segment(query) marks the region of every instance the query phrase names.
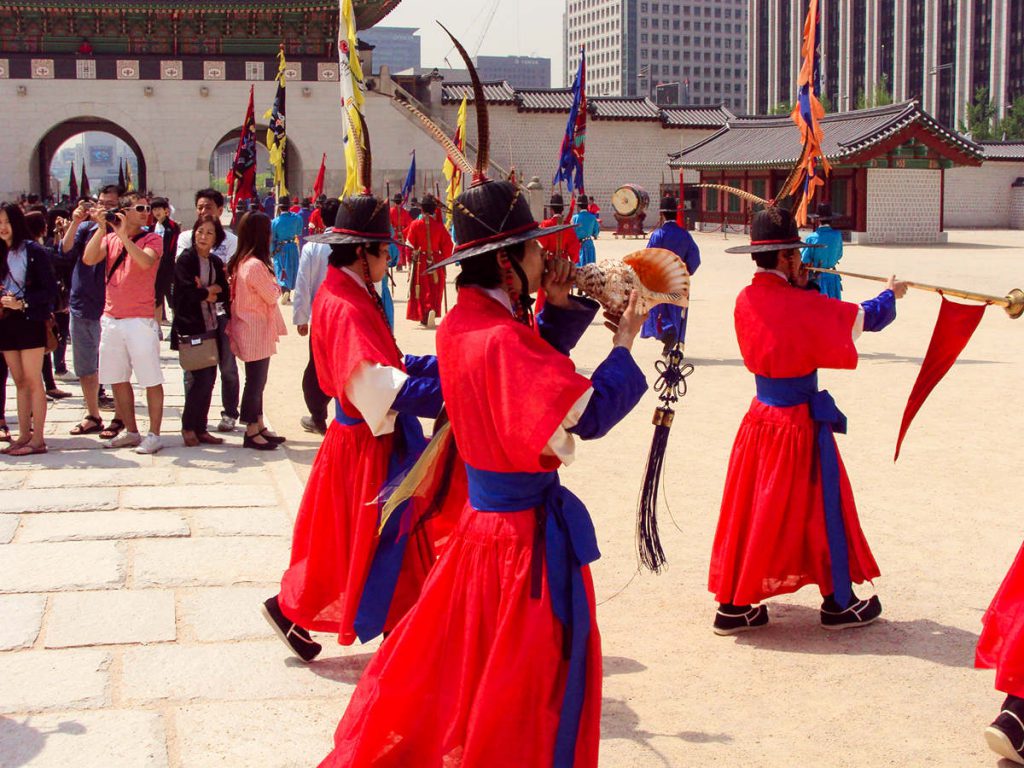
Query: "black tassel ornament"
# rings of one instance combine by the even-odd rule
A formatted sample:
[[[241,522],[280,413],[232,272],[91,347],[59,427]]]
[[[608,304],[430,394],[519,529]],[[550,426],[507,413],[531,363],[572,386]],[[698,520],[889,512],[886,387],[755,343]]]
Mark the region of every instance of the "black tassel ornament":
[[[687,392],[686,378],[694,371],[692,363],[683,363],[682,343],[677,343],[669,352],[665,359],[654,364],[659,374],[654,386],[662,405],[656,408],[653,420],[655,431],[647,464],[638,508],[637,527],[637,543],[640,562],[649,571],[659,573],[667,560],[660,541],[657,518],[657,505],[669,433],[674,419],[675,411],[673,407]]]

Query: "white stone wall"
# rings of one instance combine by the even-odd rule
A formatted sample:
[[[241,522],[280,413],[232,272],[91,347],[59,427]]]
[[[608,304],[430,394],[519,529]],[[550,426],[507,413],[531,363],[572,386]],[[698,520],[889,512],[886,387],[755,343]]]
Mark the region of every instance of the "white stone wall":
[[[601,208],[602,226],[612,228],[616,225],[610,199],[615,190],[624,184],[636,184],[644,188],[651,197],[645,228],[656,222],[660,183],[678,183],[678,173],[667,168],[668,155],[707,137],[712,130],[666,129],[658,122],[627,122],[590,119],[587,126],[584,178],[586,193],[595,198]],[[490,109],[491,159],[506,169],[514,164],[520,179],[525,182],[537,175],[547,191],[555,172],[568,114],[564,113],[519,113],[514,106],[492,105]],[[467,110],[467,137],[474,146],[477,138],[475,114],[471,104]],[[459,105],[444,105],[443,120],[454,128]],[[686,174],[686,183],[698,183],[700,174],[692,170]]]
[[[0,199],[11,199],[34,188],[37,149],[41,139],[60,122],[82,117],[99,118],[119,125],[136,140],[146,160],[148,188],[169,198],[178,211],[190,211],[194,191],[209,185],[209,157],[223,136],[242,125],[250,83],[233,81],[0,80],[0,96],[7,106],[0,138]],[[609,197],[622,183],[637,183],[649,191],[655,211],[660,181],[671,181],[675,175],[666,166],[668,154],[706,137],[712,130],[664,129],[659,122],[591,121],[587,129],[586,189],[599,200],[604,225],[615,226]],[[322,152],[327,152],[326,192],[339,193],[345,180],[338,84],[329,82],[295,81],[288,85],[289,178],[301,177],[301,190],[290,188],[291,194],[310,194]],[[379,193],[389,181],[392,193],[400,189],[408,168],[411,149],[417,149],[418,195],[438,184],[444,189],[442,149],[404,112],[395,108],[386,96],[372,91],[367,97],[367,120],[371,130],[375,187]],[[524,184],[534,175],[539,176],[546,193],[553,178],[567,114],[519,114],[514,107],[491,106],[492,157],[505,168],[514,164]],[[255,111],[258,124],[271,104],[276,86],[272,81],[255,83]],[[468,111],[469,139],[476,142],[475,112],[471,105]],[[444,108],[445,120],[454,127],[457,105]],[[28,94],[17,95],[17,85],[25,85]],[[208,88],[209,96],[200,96],[200,87]],[[143,94],[147,85],[153,89],[151,97]]]
[[[1009,228],[1016,229],[1024,229],[1024,187],[1013,187],[1009,193],[1010,203]]]
[[[945,172],[944,224],[946,228],[1011,228],[1011,186],[1015,179],[1024,176],[1024,163],[1018,162],[988,161],[979,167],[963,167],[950,169]]]
[[[865,233],[858,233],[856,241],[864,243],[924,243],[945,241],[945,235],[940,229],[941,174],[940,170],[912,169],[868,169],[867,220]]]

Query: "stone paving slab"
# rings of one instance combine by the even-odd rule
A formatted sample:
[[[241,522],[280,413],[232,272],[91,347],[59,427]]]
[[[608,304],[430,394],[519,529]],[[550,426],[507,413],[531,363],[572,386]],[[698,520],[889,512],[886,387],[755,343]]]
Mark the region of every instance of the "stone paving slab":
[[[178,728],[181,765],[185,768],[235,768],[239,766],[259,766],[263,768],[306,768],[317,765],[329,752],[333,745],[333,733],[343,709],[341,695],[325,701],[300,700],[199,704],[180,707],[175,710],[175,720]],[[224,737],[225,732],[231,734],[230,740]]]
[[[189,466],[178,468],[177,473],[178,481],[192,485],[222,484],[227,480],[234,485],[257,486],[273,485],[273,477],[267,470],[266,466],[258,462],[252,464],[212,467]]]
[[[180,618],[184,630],[199,643],[271,638],[275,636],[273,631],[260,612],[261,603],[276,592],[276,584],[264,587],[197,588],[186,592],[179,597]]]
[[[46,596],[37,594],[0,596],[0,635],[0,651],[6,651],[33,646],[40,630],[46,603]]]
[[[290,518],[282,509],[269,507],[261,508],[248,508],[202,509],[196,510],[193,515],[194,531],[196,535],[209,536],[281,536],[283,531],[287,531],[290,525]]]
[[[72,709],[89,709],[110,706],[109,671],[112,659],[110,652],[97,650],[45,650],[0,654],[0,679],[3,683],[3,694],[0,698],[0,712],[9,713]]]
[[[50,453],[20,458],[17,463],[4,457],[0,462],[0,473],[27,470],[31,471],[44,470],[52,471],[71,468],[85,470],[105,468],[150,467],[154,466],[154,457],[150,455],[142,455],[126,450],[104,450],[97,440],[78,448],[73,448],[67,445],[62,440],[49,444]],[[67,442],[79,441],[88,442],[90,438],[69,438]]]
[[[126,649],[123,656],[122,691],[126,701],[137,705],[168,701],[179,702],[206,700],[228,701],[318,697],[346,700],[370,654],[351,657],[336,657],[307,666],[293,656],[276,637],[266,641],[223,643],[196,646],[158,645]]]
[[[21,487],[28,475],[28,472],[16,470],[0,473],[0,491],[4,491]]]
[[[207,485],[177,485],[173,487],[127,488],[122,493],[122,503],[124,507],[139,509],[206,508],[212,507],[271,506],[277,505],[277,499],[273,489],[263,488],[254,488],[242,485],[226,484],[212,488]]]
[[[36,768],[65,768],[69,766],[116,768],[166,768],[168,764],[164,720],[157,712],[110,710],[106,711],[75,711],[0,718],[0,766],[32,766]]]
[[[0,593],[48,592],[53,591],[115,588],[125,583],[126,567],[125,556],[116,542],[96,541],[5,545],[0,552]]]
[[[118,506],[119,490],[115,487],[89,487],[77,489],[74,493],[56,493],[50,489],[31,489],[6,491],[0,494],[0,513],[68,512],[113,509]]]
[[[183,516],[172,512],[157,511],[113,510],[100,512],[52,513],[23,516],[19,543],[25,543],[165,537],[189,536],[190,528]]]
[[[20,520],[20,516],[16,515],[0,515],[0,544],[7,544],[12,540],[19,526]]]
[[[288,562],[291,540],[283,536],[278,538],[260,537],[218,537],[162,540],[142,540],[135,543],[133,585],[137,588],[159,586],[226,586],[249,583],[276,583]]]
[[[82,488],[90,487],[109,488],[118,487],[168,485],[174,483],[174,476],[163,468],[151,467],[128,467],[119,469],[96,469],[83,471],[82,469],[53,469],[46,472],[35,472],[30,475],[24,487],[28,489]]]
[[[102,592],[74,592],[57,594],[52,597],[45,637],[45,648],[57,648],[102,645],[169,642],[176,638],[175,599],[173,592],[166,590],[147,590],[133,591],[119,590]]]

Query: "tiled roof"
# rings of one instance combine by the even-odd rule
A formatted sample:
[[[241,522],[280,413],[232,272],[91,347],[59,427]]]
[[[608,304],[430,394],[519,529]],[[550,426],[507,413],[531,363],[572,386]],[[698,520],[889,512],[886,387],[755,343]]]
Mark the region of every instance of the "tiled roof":
[[[515,91],[506,81],[486,81],[482,83],[485,97],[489,104],[511,104],[515,102]],[[474,102],[474,94],[472,84],[468,82],[464,83],[444,83],[442,87],[442,103],[460,103],[465,96],[470,104]]]
[[[964,164],[978,164],[983,158],[982,148],[964,137],[941,126],[929,115],[921,110],[915,101],[875,108],[827,115],[822,122],[824,133],[823,151],[827,159],[834,162],[851,159],[910,128],[919,127],[944,146],[951,157]],[[746,168],[786,166],[797,161],[802,148],[799,133],[789,116],[756,116],[730,119],[723,128],[711,136],[673,155],[669,165],[673,167],[704,168]]]
[[[983,141],[978,143],[982,148],[984,152],[985,161],[1024,161],[1024,142],[1018,141],[997,142],[993,141]]]
[[[719,128],[729,121],[737,118],[723,106],[714,107],[702,106],[680,106],[678,107],[666,107],[662,109],[664,123],[668,127],[688,128],[693,127],[712,127]]]
[[[573,93],[571,89],[566,88],[562,89],[516,89],[516,103],[520,111],[534,112],[538,111],[543,112],[553,111],[564,112],[569,112],[573,102]]]
[[[662,121],[662,110],[648,98],[608,97],[594,97],[588,99],[589,113],[596,119],[625,120],[643,120]]]

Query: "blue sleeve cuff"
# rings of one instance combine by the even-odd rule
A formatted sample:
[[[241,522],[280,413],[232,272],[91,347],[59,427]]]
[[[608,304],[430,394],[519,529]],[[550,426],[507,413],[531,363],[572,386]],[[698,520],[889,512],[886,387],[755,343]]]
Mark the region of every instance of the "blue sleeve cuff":
[[[411,377],[425,377],[435,379],[439,378],[437,359],[435,355],[427,355],[419,356],[406,354],[404,360],[407,374]]]
[[[415,416],[432,419],[437,417],[443,405],[443,400],[439,379],[427,376],[410,376],[402,387],[391,407],[394,411]]]
[[[596,369],[591,379],[593,394],[579,422],[567,431],[585,440],[596,439],[604,436],[638,404],[648,387],[644,375],[628,350],[622,347],[615,347],[608,356]]]
[[[875,298],[860,304],[865,313],[864,326],[864,332],[875,332],[880,331],[892,323],[896,317],[895,294],[887,288]]]
[[[562,354],[569,355],[594,319],[600,306],[596,301],[581,297],[570,297],[570,306],[566,308],[546,304],[537,318],[537,324],[541,337]]]

